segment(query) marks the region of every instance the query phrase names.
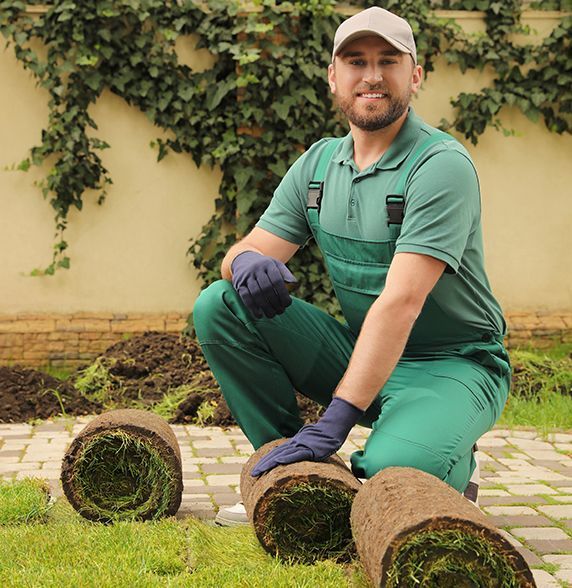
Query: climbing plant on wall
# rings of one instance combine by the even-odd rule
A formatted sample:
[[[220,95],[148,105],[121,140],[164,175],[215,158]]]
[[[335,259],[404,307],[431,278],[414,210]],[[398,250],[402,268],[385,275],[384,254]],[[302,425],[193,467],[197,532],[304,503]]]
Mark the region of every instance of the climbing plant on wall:
[[[153,124],[167,131],[168,138],[155,141],[159,161],[171,151],[189,153],[197,165],[220,165],[223,173],[214,215],[192,242],[188,251],[205,284],[219,277],[220,260],[231,244],[251,228],[268,203],[273,191],[290,164],[312,143],[323,136],[344,134],[347,129],[332,107],[325,78],[335,29],[343,17],[334,0],[258,1],[249,7],[233,0],[196,2],[189,0],[58,0],[32,15],[34,2],[0,0],[0,29],[20,60],[49,95],[49,118],[39,143],[19,166],[24,171],[32,165],[49,165],[49,170],[40,187],[55,211],[57,236],[51,264],[35,274],[51,274],[70,265],[65,232],[70,208],[81,209],[87,190],[96,190],[101,203],[112,180],[101,159],[101,151],[109,147],[88,110],[106,88],[143,112]],[[570,48],[571,17],[563,13],[559,26],[539,45],[513,43],[514,32],[528,33],[521,23],[521,1],[462,0],[458,1],[405,0],[355,1],[349,3],[354,9],[380,4],[410,20],[416,36],[420,60],[427,72],[432,72],[434,56],[442,55],[462,70],[489,68],[494,73],[492,82],[478,93],[462,93],[453,99],[455,117],[441,126],[475,143],[489,125],[501,129],[500,113],[505,106],[513,106],[554,133],[570,133],[572,126],[572,60]],[[290,264],[300,279],[296,294],[335,312],[335,301],[315,244],[308,244]],[[174,42],[193,33],[199,36],[198,48],[207,48],[216,58],[213,68],[199,73],[178,62]],[[484,11],[487,34],[467,35],[450,19],[437,18],[435,8]],[[564,2],[553,2],[551,8],[565,9]],[[36,50],[39,41],[45,50]]]

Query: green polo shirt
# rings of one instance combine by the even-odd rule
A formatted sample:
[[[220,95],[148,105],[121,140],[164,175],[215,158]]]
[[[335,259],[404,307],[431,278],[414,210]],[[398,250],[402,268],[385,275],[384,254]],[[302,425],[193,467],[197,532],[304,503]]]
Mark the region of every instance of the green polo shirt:
[[[432,144],[411,170],[405,189],[405,216],[395,251],[425,254],[446,262],[447,269],[432,291],[433,298],[451,315],[477,329],[504,334],[506,327],[499,304],[492,294],[484,268],[479,184],[475,169],[468,153],[462,145],[452,138]],[[330,234],[369,241],[384,241],[390,239],[385,202],[387,194],[394,194],[405,160],[436,129],[428,125],[410,109],[407,118],[394,141],[378,161],[359,172],[353,158],[353,139],[351,133],[344,138],[334,152],[325,177],[325,186],[320,215],[320,226]],[[256,225],[293,243],[303,245],[311,236],[306,208],[308,187],[319,159],[321,140],[304,153],[291,167],[276,190],[270,204]]]

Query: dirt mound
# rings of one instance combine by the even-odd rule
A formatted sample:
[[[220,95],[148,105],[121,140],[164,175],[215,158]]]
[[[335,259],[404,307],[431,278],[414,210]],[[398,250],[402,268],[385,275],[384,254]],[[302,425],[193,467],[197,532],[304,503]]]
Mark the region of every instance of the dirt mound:
[[[69,415],[83,415],[101,412],[102,407],[98,403],[92,402],[81,396],[71,384],[59,380],[49,375],[37,370],[20,367],[0,367],[0,422],[4,423],[23,422],[36,418],[45,419],[65,413]]]
[[[219,387],[196,341],[192,338],[181,335],[156,332],[147,332],[112,346],[90,366],[80,371],[73,377],[76,387],[89,398],[97,398],[107,408],[147,407],[156,409],[158,405],[176,405],[174,415],[169,418],[169,423],[191,423],[208,426],[228,426],[236,424],[225,402]],[[298,395],[298,402],[304,422],[315,422],[321,410],[318,404]]]
[[[40,371],[21,367],[0,367],[0,422],[24,422],[35,418],[43,419],[64,414],[71,416],[102,413],[108,410],[122,408],[136,408],[151,409],[166,417],[172,423],[190,423],[208,426],[230,426],[236,424],[225,402],[219,387],[196,341],[188,336],[155,332],[147,332],[115,344],[109,348],[90,365],[77,370],[64,382]],[[315,422],[322,410],[317,404],[299,395],[297,399],[304,422]]]

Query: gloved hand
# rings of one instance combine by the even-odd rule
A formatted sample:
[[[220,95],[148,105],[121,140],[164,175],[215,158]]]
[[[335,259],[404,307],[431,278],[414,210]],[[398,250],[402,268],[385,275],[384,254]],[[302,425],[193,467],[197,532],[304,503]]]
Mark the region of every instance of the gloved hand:
[[[284,282],[292,283],[298,281],[280,260],[251,251],[241,253],[235,257],[231,265],[232,277],[232,283],[247,308],[256,318],[260,318],[264,315],[269,318],[282,313],[290,305],[292,301]]]
[[[334,397],[327,409],[317,423],[303,426],[295,436],[271,451],[258,462],[251,472],[251,476],[258,476],[272,469],[278,465],[283,465],[303,461],[322,461],[333,454],[341,447],[350,431],[365,411],[361,410],[342,398]]]

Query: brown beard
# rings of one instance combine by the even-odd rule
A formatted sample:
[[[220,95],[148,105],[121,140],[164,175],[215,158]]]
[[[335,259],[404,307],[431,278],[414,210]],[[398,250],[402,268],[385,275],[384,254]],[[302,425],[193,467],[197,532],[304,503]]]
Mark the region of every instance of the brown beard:
[[[412,94],[411,90],[407,90],[402,95],[398,96],[387,94],[385,100],[388,102],[387,107],[381,112],[376,112],[376,105],[367,106],[366,109],[370,114],[366,114],[358,113],[354,107],[354,103],[355,95],[348,98],[342,98],[336,95],[336,104],[339,110],[345,115],[348,120],[361,130],[373,132],[387,127],[401,117],[408,107]],[[381,90],[372,89],[365,92],[375,92]]]

